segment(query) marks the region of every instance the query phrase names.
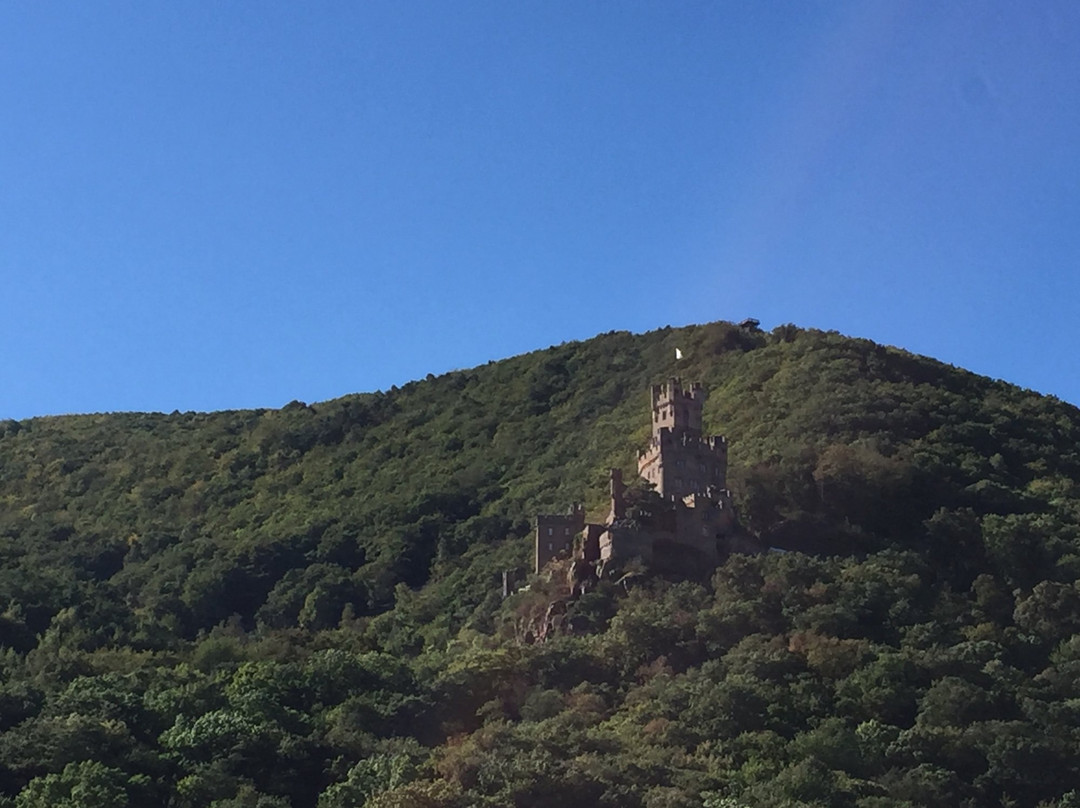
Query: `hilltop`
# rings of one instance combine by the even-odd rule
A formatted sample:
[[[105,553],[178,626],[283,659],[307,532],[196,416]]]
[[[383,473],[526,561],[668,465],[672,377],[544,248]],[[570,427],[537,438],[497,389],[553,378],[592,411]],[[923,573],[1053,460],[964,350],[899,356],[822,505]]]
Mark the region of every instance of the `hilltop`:
[[[53,804],[79,782],[120,804],[251,806],[438,805],[782,805],[1051,804],[1080,785],[1074,668],[1080,647],[1080,411],[1064,402],[869,341],[784,325],[772,331],[717,323],[634,335],[618,332],[373,393],[271,411],[71,416],[0,422],[0,666],[0,789],[23,807]],[[729,482],[742,525],[774,553],[729,558],[707,584],[653,579],[628,592],[605,585],[573,604],[574,630],[535,645],[522,645],[520,625],[556,597],[557,579],[533,578],[528,591],[502,600],[501,572],[530,570],[532,517],[584,498],[587,511],[600,512],[609,466],[634,471],[637,452],[649,439],[648,386],[674,375],[701,381],[710,390],[702,420],[728,437]]]

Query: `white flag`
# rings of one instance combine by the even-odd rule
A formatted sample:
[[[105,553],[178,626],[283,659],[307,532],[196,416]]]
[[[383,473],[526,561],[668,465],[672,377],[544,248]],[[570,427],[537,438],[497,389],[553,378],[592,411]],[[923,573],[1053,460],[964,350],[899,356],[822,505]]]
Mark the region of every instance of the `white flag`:
[[[675,348],[675,356],[676,360],[682,359],[683,357],[682,351],[678,348]]]

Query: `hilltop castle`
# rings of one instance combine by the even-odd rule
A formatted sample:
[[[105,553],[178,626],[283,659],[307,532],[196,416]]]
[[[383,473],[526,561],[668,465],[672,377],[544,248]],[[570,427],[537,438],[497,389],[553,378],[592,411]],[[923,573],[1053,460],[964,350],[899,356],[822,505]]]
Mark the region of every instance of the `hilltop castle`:
[[[571,558],[585,562],[598,571],[611,562],[639,558],[655,570],[677,572],[710,570],[717,566],[735,528],[735,515],[726,485],[727,463],[727,443],[723,436],[702,436],[702,408],[707,394],[699,382],[685,387],[674,377],[664,384],[651,387],[652,433],[648,446],[638,454],[638,472],[643,483],[628,490],[619,469],[610,470],[610,511],[604,524],[586,524],[583,506],[576,505],[565,515],[538,515],[535,560],[537,573],[554,558]]]

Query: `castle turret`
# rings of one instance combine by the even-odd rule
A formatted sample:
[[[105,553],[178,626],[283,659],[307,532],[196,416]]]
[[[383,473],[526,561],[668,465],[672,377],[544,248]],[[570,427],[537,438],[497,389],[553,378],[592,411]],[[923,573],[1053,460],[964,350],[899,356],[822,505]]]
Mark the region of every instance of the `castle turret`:
[[[625,485],[623,481],[622,472],[620,468],[610,468],[609,473],[610,484],[609,482],[611,505],[608,520],[608,524],[615,522],[624,518],[626,514],[625,491]]]

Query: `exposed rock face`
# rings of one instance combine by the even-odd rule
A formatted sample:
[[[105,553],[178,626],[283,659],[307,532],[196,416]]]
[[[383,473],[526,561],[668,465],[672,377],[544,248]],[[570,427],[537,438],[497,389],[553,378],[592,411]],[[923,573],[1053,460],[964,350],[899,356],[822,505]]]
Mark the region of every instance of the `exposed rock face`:
[[[541,643],[558,632],[562,628],[565,618],[568,602],[565,598],[550,602],[540,618],[532,620],[520,633],[521,640],[527,644]]]
[[[567,573],[567,584],[571,598],[583,595],[592,588],[596,581],[596,572],[594,564],[579,558],[572,561]]]

